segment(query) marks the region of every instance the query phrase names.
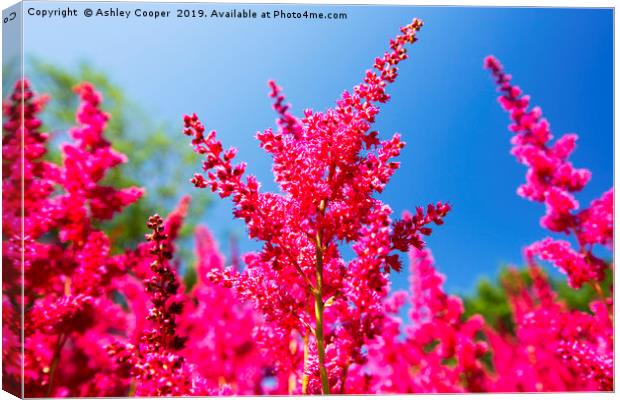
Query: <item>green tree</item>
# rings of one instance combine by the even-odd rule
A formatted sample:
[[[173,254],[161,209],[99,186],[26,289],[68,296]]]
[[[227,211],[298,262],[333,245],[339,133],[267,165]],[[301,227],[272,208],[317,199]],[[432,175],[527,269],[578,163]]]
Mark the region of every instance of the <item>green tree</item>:
[[[64,69],[32,57],[29,61],[31,74],[29,78],[38,92],[48,94],[51,98],[43,114],[44,128],[51,134],[52,143],[48,157],[55,162],[61,162],[61,152],[56,144],[67,139],[67,131],[74,123],[78,101],[73,89],[78,83],[87,81],[95,85],[104,97],[103,107],[111,116],[106,133],[114,148],[127,155],[130,161],[116,169],[106,177],[106,182],[121,187],[133,185],[145,187],[148,192],[141,200],[127,209],[123,214],[101,226],[112,238],[113,243],[119,243],[124,247],[132,246],[143,240],[145,222],[149,216],[156,212],[164,214],[172,209],[181,197],[174,184],[187,179],[188,171],[195,163],[194,155],[189,146],[177,146],[173,140],[179,133],[179,127],[172,127],[148,114],[126,97],[122,89],[110,80],[106,74],[93,68],[87,63],[82,63],[74,70]],[[181,258],[186,259],[192,256],[189,246],[189,235],[193,230],[193,224],[209,205],[209,195],[201,191],[192,193],[189,220],[181,233]]]

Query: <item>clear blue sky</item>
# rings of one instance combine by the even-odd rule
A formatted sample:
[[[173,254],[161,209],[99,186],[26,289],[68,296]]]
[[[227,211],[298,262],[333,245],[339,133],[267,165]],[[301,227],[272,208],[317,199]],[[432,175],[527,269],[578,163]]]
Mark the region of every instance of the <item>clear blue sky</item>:
[[[375,58],[384,52],[388,40],[415,16],[424,19],[425,26],[400,71],[400,77],[389,90],[393,99],[384,107],[376,125],[384,137],[400,131],[408,145],[401,158],[402,165],[382,197],[398,212],[434,201],[449,201],[455,209],[428,241],[441,271],[448,276],[447,289],[460,292],[470,290],[480,276],[495,274],[501,264],[522,262],[521,248],[547,234],[537,223],[545,207],[519,198],[514,191],[524,179],[525,170],[509,153],[508,118],[496,102],[496,91],[481,62],[486,55],[495,54],[550,120],[554,133],[577,132],[580,136],[573,163],[592,169],[594,179],[578,198],[584,206],[613,184],[613,14],[611,10],[415,7],[273,6],[290,10],[347,11],[347,21],[264,20],[120,19],[79,17],[69,20],[28,17],[25,21],[24,47],[27,54],[72,69],[83,59],[105,72],[143,109],[178,129],[171,131],[180,146],[187,146],[187,139],[180,134],[182,113],[197,112],[209,128],[217,129],[224,144],[239,147],[239,159],[248,161],[249,171],[257,175],[267,189],[274,189],[269,158],[261,152],[254,137],[255,132],[274,125],[274,114],[267,96],[266,80],[273,78],[283,87],[296,113],[305,108],[322,109],[332,106],[342,91],[358,83]],[[203,218],[222,240],[228,231],[242,233],[243,224],[232,222],[230,202],[218,200]],[[185,8],[232,9],[232,5],[189,5]],[[149,6],[140,4],[141,9],[180,9],[180,4]],[[394,277],[395,287],[406,287],[406,272]],[[179,194],[196,191],[188,182],[179,182]],[[127,8],[127,3],[100,5]],[[252,6],[257,12],[271,7]],[[57,5],[45,2],[46,9]],[[244,250],[253,247],[244,241]]]

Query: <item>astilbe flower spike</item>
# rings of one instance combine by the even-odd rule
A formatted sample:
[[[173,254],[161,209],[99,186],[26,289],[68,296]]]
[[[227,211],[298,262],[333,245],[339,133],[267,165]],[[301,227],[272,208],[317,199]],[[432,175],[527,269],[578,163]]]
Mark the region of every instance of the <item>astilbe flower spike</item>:
[[[273,156],[278,193],[262,193],[257,179],[245,174],[245,164],[233,164],[237,150],[225,149],[194,115],[184,117],[185,133],[191,136],[194,150],[204,156],[204,174],[197,174],[192,182],[233,200],[235,216],[246,221],[250,238],[263,242],[262,250],[243,255],[244,269],[240,266],[234,249],[228,263],[206,227],[196,228],[196,280],[180,280],[179,238],[191,201],[186,195],[166,218],[150,216],[146,241],[114,254],[111,249],[121,247],[98,226],[138,200],[144,192],[139,188],[117,188],[103,184],[108,172],[128,160],[104,136],[110,116],[102,110],[102,95],[86,82],[74,88],[80,100],[74,127],[69,130],[69,142],[62,144],[62,164],[45,160],[49,140],[38,117],[48,98],[35,94],[27,80],[19,81],[3,106],[3,388],[25,397],[92,397],[259,394],[376,393],[613,390],[613,288],[602,288],[602,277],[612,267],[593,253],[603,246],[611,248],[613,240],[613,188],[581,210],[574,196],[591,178],[588,170],[574,168],[569,160],[577,135],[566,135],[552,143],[549,126],[537,108],[528,111],[528,98],[511,81],[495,58],[485,60],[501,89],[500,103],[511,113],[514,155],[529,168],[518,194],[548,206],[541,225],[555,233],[572,235],[572,240],[544,239],[526,248],[528,277],[511,269],[502,280],[513,320],[506,326],[489,326],[479,314],[467,317],[462,299],[444,292],[442,276],[422,238],[431,234],[431,224],[441,225],[451,206],[440,201],[393,220],[391,208],[376,198],[399,166],[395,160],[404,146],[398,134],[385,141],[371,128],[380,106],[390,98],[384,89],[397,77],[396,65],[407,57],[405,45],[413,42],[422,22],[415,20],[390,42],[390,48],[351,92],[345,92],[332,108],[320,113],[307,109],[300,118],[292,114],[280,87],[268,81],[278,126],[256,134],[262,148]],[[574,310],[557,295],[536,258],[550,262],[566,273],[571,287],[591,286],[597,293],[588,310]],[[410,292],[390,290],[388,273],[402,269],[399,252],[409,252]],[[401,309],[409,303],[408,321],[403,321]],[[345,245],[352,249],[352,259],[345,259]]]
[[[488,354],[488,344],[480,337],[486,324],[479,314],[464,319],[464,309],[461,298],[447,294],[442,287],[445,277],[436,270],[431,252],[427,249],[419,250],[414,248],[410,252],[410,291],[396,291],[384,304],[385,312],[388,316],[379,335],[368,344],[368,364],[349,373],[355,388],[355,393],[419,393],[478,392],[487,390],[490,383],[488,373],[482,358]],[[410,306],[409,323],[404,323],[398,315],[400,309],[408,301]]]
[[[113,301],[113,280],[126,272],[118,257],[110,254],[111,243],[106,234],[95,227],[95,220],[107,219],[139,198],[143,191],[137,188],[119,189],[98,184],[107,171],[125,160],[124,156],[114,151],[103,136],[108,118],[100,109],[100,95],[87,83],[76,88],[80,101],[76,127],[70,131],[73,142],[63,145],[64,158],[61,166],[43,160],[49,135],[39,131],[42,124],[37,116],[46,100],[33,92],[27,80],[17,82],[13,93],[3,107],[5,118],[3,140],[3,241],[4,254],[3,319],[7,339],[5,359],[18,361],[24,365],[24,397],[62,396],[111,396],[123,394],[124,382],[115,379],[114,363],[105,355],[104,344],[111,341],[111,327],[124,325],[121,307]],[[3,382],[14,393],[19,393],[20,371],[4,363]],[[18,316],[23,307],[24,327],[5,319]],[[19,340],[23,327],[23,348],[12,340]],[[17,353],[23,351],[23,358]]]
[[[498,100],[504,109],[509,112],[512,123],[509,128],[514,133],[512,154],[523,164],[527,166],[526,183],[519,188],[518,194],[530,200],[545,203],[547,211],[540,224],[551,231],[573,235],[578,249],[568,241],[548,237],[529,246],[524,250],[532,273],[541,276],[534,262],[535,257],[550,262],[567,275],[569,285],[575,289],[587,284],[594,288],[600,299],[590,304],[594,315],[570,311],[548,299],[538,306],[530,301],[516,302],[520,297],[513,297],[519,350],[526,346],[530,358],[547,360],[530,369],[537,386],[525,390],[549,390],[590,389],[589,383],[594,382],[597,390],[611,390],[613,386],[612,360],[613,356],[613,297],[605,294],[600,284],[610,265],[594,254],[594,245],[613,246],[613,187],[604,193],[601,198],[593,201],[588,208],[579,211],[579,205],[572,193],[580,191],[589,181],[591,174],[587,169],[575,169],[568,159],[575,148],[576,134],[566,134],[551,144],[552,135],[549,126],[538,107],[529,110],[529,96],[523,95],[520,88],[511,84],[511,76],[505,73],[498,60],[490,56],[485,59],[485,67],[491,71],[501,93]],[[498,350],[511,348],[496,338],[494,347]],[[558,372],[560,376],[550,379],[544,367]],[[563,364],[567,371],[562,378],[558,365]],[[520,390],[526,386],[519,386],[507,390]],[[513,359],[521,359],[518,354]]]
[[[105,233],[97,228],[99,221],[111,218],[140,197],[143,191],[137,188],[118,189],[100,184],[108,171],[127,159],[114,150],[104,134],[109,116],[100,108],[102,97],[90,84],[81,84],[75,89],[80,98],[75,127],[69,130],[71,141],[62,145],[63,161],[60,166],[44,160],[49,136],[39,130],[42,124],[38,117],[47,98],[35,95],[27,81],[20,81],[3,107],[5,118],[3,137],[3,275],[3,387],[15,394],[30,397],[84,397],[125,396],[129,394],[188,394],[217,395],[230,394],[232,386],[241,393],[258,393],[263,376],[269,372],[269,360],[258,359],[256,347],[244,345],[251,342],[251,324],[258,319],[255,313],[231,296],[211,296],[216,288],[200,283],[196,285],[195,294],[186,295],[176,276],[177,264],[168,261],[189,206],[189,197],[183,198],[161,228],[159,219],[151,221],[154,240],[117,254],[111,254],[112,242]],[[205,361],[184,353],[203,348],[199,342],[186,349],[182,339],[191,327],[181,306],[205,299],[214,307],[245,310],[222,318],[234,332],[240,344],[232,353],[221,351]],[[229,378],[230,385],[218,381],[206,383],[196,371],[208,369],[207,362],[229,372],[226,377],[238,375],[248,386],[241,385]],[[212,325],[200,330],[210,335],[223,332]],[[145,370],[146,360],[155,366],[156,376]],[[20,325],[22,306],[24,311],[24,325]],[[209,251],[205,250],[202,258],[208,258]]]
[[[594,283],[603,279],[606,266],[604,261],[595,256],[592,251],[595,244],[612,246],[613,230],[613,188],[591,204],[589,208],[577,212],[579,205],[572,193],[581,190],[590,181],[591,173],[586,169],[575,169],[568,159],[574,149],[577,138],[577,134],[566,134],[551,144],[552,136],[548,121],[542,117],[542,111],[538,107],[528,110],[530,97],[522,94],[520,87],[511,84],[511,76],[505,73],[502,66],[496,58],[490,56],[485,59],[485,67],[491,71],[502,94],[498,99],[503,108],[509,113],[512,123],[509,128],[514,134],[512,141],[513,147],[512,152],[519,162],[527,166],[526,183],[518,188],[518,194],[530,200],[545,203],[547,211],[541,222],[542,226],[554,232],[573,233],[579,245],[579,250],[575,252],[569,242],[548,238],[529,246],[525,253],[530,259],[536,256],[551,262],[567,275],[570,285],[578,289],[585,283]]]
[[[268,82],[278,115],[278,130],[268,129],[257,134],[260,146],[273,157],[273,173],[282,193],[263,193],[255,176],[245,176],[246,164],[232,164],[237,152],[234,148],[225,150],[213,131],[208,131],[195,114],[184,116],[184,133],[191,137],[194,151],[204,156],[203,174],[196,174],[192,181],[197,188],[208,188],[223,198],[232,196],[235,217],[245,220],[249,237],[264,242],[262,251],[245,255],[245,271],[217,270],[209,274],[212,280],[234,289],[242,299],[253,302],[273,328],[255,333],[258,341],[277,338],[281,351],[276,365],[280,372],[290,376],[289,393],[329,393],[335,390],[345,393],[347,371],[351,366],[367,362],[361,350],[365,343],[381,332],[383,317],[383,300],[387,293],[387,272],[400,269],[400,260],[395,251],[407,251],[410,246],[423,248],[421,236],[430,234],[429,223],[441,224],[450,207],[443,203],[429,206],[426,213],[421,209],[414,215],[392,222],[390,207],[373,197],[373,193],[380,193],[399,166],[393,159],[399,155],[404,145],[398,134],[383,142],[371,127],[379,110],[378,105],[390,99],[384,88],[397,77],[397,64],[408,57],[404,46],[414,42],[423,22],[415,18],[390,44],[389,51],[375,60],[374,69],[366,71],[363,81],[350,92],[344,92],[335,107],[324,112],[305,110],[303,117],[297,118],[290,113],[281,90],[273,81]],[[356,257],[347,263],[339,253],[342,242],[351,243]]]
[[[571,309],[563,302],[558,299],[542,269],[538,266],[530,265],[527,270],[531,283],[527,284],[521,274],[515,269],[511,269],[502,282],[509,301],[515,325],[514,336],[487,326],[484,330],[492,350],[492,358],[496,371],[489,388],[493,391],[558,391],[611,390],[613,386],[613,378],[610,367],[613,328],[604,305],[599,300],[591,303],[591,313]]]
[[[196,264],[197,282],[188,294],[182,314],[177,317],[178,331],[190,339],[179,353],[190,363],[196,365],[196,371],[206,382],[211,391],[222,388],[228,388],[236,394],[270,394],[273,390],[262,385],[264,379],[272,374],[273,354],[267,353],[268,349],[261,349],[252,336],[252,331],[259,326],[265,326],[265,323],[249,303],[240,302],[234,292],[211,282],[207,276],[210,271],[224,269],[225,258],[218,249],[218,245],[207,228],[199,225],[195,231],[196,252],[197,260]],[[235,263],[232,254],[230,263]]]
[[[156,216],[149,218],[148,225],[152,232],[146,236],[147,241],[139,244],[136,249],[124,251],[123,261],[132,272],[117,280],[117,289],[126,299],[131,315],[128,331],[106,347],[108,355],[116,362],[118,378],[127,380],[130,394],[149,396],[170,395],[223,395],[232,393],[249,394],[263,393],[261,383],[270,366],[269,360],[259,356],[258,349],[252,344],[251,329],[259,320],[249,305],[240,303],[229,290],[215,286],[205,278],[205,269],[220,268],[223,258],[205,227],[197,228],[198,280],[190,292],[178,278],[179,259],[173,258],[178,246],[176,242],[189,208],[190,198],[185,195],[166,219]]]
[[[3,105],[3,115],[6,119],[3,124],[2,156],[3,160],[2,166],[3,170],[2,191],[3,208],[2,217],[3,255],[2,262],[3,284],[3,387],[13,393],[21,393],[22,380],[21,369],[23,362],[21,345],[23,329],[20,316],[24,301],[21,290],[24,283],[22,267],[27,268],[34,253],[31,229],[36,226],[49,224],[49,220],[39,213],[33,213],[28,206],[34,204],[49,206],[47,198],[54,189],[52,165],[40,159],[46,152],[45,145],[49,136],[38,129],[42,124],[38,116],[44,105],[45,99],[34,94],[27,80],[19,80],[15,85],[12,93]],[[33,203],[22,204],[22,198]],[[22,217],[24,222],[22,231]]]
[[[146,241],[150,242],[151,266],[152,276],[145,280],[145,288],[151,303],[147,319],[152,322],[152,328],[144,329],[137,345],[130,343],[123,345],[116,343],[108,347],[109,355],[116,357],[118,363],[124,366],[134,381],[134,394],[140,396],[173,396],[202,394],[204,382],[194,373],[195,366],[187,363],[178,353],[185,345],[187,338],[180,336],[177,332],[177,318],[183,311],[183,302],[179,295],[180,282],[170,264],[173,253],[168,241],[169,237],[164,231],[164,219],[156,214],[149,218],[147,226],[152,232],[146,235]],[[176,222],[174,216],[168,220],[170,226]]]

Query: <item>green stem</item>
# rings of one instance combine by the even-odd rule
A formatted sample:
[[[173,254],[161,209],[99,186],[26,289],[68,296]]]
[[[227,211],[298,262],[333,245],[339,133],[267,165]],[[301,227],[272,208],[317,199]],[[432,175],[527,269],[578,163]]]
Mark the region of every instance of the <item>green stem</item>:
[[[589,281],[589,283],[605,306],[609,317],[610,321],[613,321],[613,310],[608,303],[605,295],[603,290],[598,282],[594,281]]]
[[[130,383],[130,385],[127,397],[135,397],[136,390],[137,388],[137,384],[135,378],[133,378]]]
[[[323,328],[324,303],[322,297],[322,284],[323,278],[322,274],[323,270],[323,249],[320,234],[317,234],[316,243],[316,257],[317,261],[316,272],[316,290],[314,295],[315,299],[316,336],[320,375],[323,392],[325,395],[330,393],[329,383],[325,363],[325,344]],[[321,208],[324,208],[323,203]]]
[[[57,368],[60,358],[61,352],[67,338],[67,336],[63,333],[61,333],[58,338],[54,352],[49,374],[49,383],[46,396],[48,397],[52,396],[52,392],[54,383],[54,379]]]
[[[307,364],[308,360],[309,352],[309,337],[310,333],[307,329],[306,333],[303,338],[304,348],[304,358],[302,382],[302,394],[307,394],[307,388],[309,380],[309,376],[306,373]]]
[[[316,334],[318,354],[320,374],[322,385],[323,390],[323,394],[329,394],[329,385],[327,373],[325,365],[325,346],[323,330],[323,314],[324,304],[319,294],[315,298],[316,329]]]

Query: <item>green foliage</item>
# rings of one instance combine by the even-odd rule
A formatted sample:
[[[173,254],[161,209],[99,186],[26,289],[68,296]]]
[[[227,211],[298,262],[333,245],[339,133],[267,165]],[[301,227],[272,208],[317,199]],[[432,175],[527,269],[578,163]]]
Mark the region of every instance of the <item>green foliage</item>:
[[[477,314],[482,315],[489,324],[502,330],[509,331],[513,331],[514,327],[511,312],[505,292],[498,278],[498,282],[492,282],[485,277],[478,282],[476,293],[471,296],[464,296],[463,298],[465,309],[465,317],[468,318],[472,315]]]
[[[3,57],[2,64],[2,83],[3,81],[2,98],[4,99],[11,93],[14,87],[14,82],[21,78],[21,64],[19,63],[20,59],[19,57],[11,57],[7,59],[4,55]]]
[[[180,198],[178,183],[188,179],[190,168],[195,162],[190,146],[177,146],[172,139],[177,135],[180,128],[171,128],[164,123],[153,118],[127,99],[122,89],[111,81],[106,74],[96,70],[86,63],[82,63],[74,72],[36,59],[30,59],[32,74],[29,78],[38,92],[48,94],[51,98],[47,105],[42,118],[45,123],[44,129],[51,134],[52,142],[48,158],[56,162],[61,162],[61,153],[57,143],[67,140],[67,131],[75,122],[75,111],[79,102],[73,90],[78,83],[86,81],[94,84],[104,97],[103,109],[111,115],[106,134],[115,149],[127,155],[129,162],[113,170],[105,179],[105,183],[119,187],[138,186],[147,188],[145,196],[112,221],[103,223],[99,226],[110,235],[113,243],[120,243],[122,248],[130,247],[143,240],[147,216],[157,213],[164,215],[171,210]],[[182,248],[190,245],[188,238],[194,227],[193,223],[209,204],[209,198],[205,191],[193,192],[187,225],[181,233]]]
[[[184,284],[186,291],[190,292],[192,288],[196,285],[198,277],[197,278],[197,273],[196,269],[193,265],[188,267],[183,277]]]

